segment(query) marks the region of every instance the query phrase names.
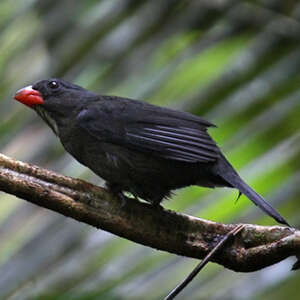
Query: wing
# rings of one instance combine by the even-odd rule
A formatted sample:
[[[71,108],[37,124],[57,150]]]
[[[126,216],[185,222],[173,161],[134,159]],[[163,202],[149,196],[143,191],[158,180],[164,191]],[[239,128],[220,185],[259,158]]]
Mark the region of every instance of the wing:
[[[220,150],[207,132],[207,127],[212,126],[209,122],[190,114],[169,109],[155,106],[132,100],[121,98],[113,98],[108,101],[101,101],[89,106],[80,112],[77,118],[79,126],[97,139],[105,142],[117,144],[132,150],[151,154],[151,155],[166,159],[192,163],[199,162],[214,162],[219,156]]]

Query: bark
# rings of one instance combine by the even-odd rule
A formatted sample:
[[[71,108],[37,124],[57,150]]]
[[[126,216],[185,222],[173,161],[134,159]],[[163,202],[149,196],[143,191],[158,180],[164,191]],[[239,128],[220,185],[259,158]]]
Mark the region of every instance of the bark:
[[[164,209],[154,209],[151,205],[131,199],[124,201],[116,197],[105,189],[91,184],[79,179],[64,176],[42,168],[12,159],[0,154],[0,190],[64,215],[138,243],[175,254],[202,259],[215,247],[217,243],[237,225],[231,224],[221,224]],[[242,232],[237,235],[232,243],[228,243],[212,260],[217,263],[235,271],[244,272],[255,271],[276,263],[290,256],[300,254],[300,232],[292,228],[277,226],[263,226],[246,224]]]

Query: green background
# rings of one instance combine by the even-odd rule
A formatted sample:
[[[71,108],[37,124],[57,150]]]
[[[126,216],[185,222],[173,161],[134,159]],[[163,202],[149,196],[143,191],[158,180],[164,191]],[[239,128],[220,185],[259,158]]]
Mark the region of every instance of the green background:
[[[245,180],[267,199],[295,227],[300,227],[300,89],[300,3],[290,0],[232,1],[228,0],[184,1],[90,0],[86,1],[64,0],[0,0],[0,152],[17,159],[32,163],[70,176],[83,178],[98,184],[104,183],[67,154],[48,127],[28,108],[13,100],[14,91],[40,79],[52,77],[60,77],[100,93],[128,97],[191,112],[207,119],[219,127],[209,131],[228,158]],[[0,299],[157,299],[161,299],[192,270],[199,261],[162,252],[136,244],[30,204],[7,194],[0,193]],[[258,272],[245,274],[235,273],[215,264],[208,265],[178,299],[203,299],[264,300],[299,299],[300,272],[290,272],[294,257]],[[255,206],[243,195],[236,204],[237,191],[226,189],[211,190],[197,187],[190,187],[177,192],[172,200],[164,202],[165,207],[215,221],[230,223],[241,222],[274,225],[274,221]]]

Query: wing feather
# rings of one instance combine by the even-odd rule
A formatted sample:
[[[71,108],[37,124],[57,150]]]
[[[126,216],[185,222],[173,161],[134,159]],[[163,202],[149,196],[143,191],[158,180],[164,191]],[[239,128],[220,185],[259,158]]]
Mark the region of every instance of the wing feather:
[[[127,128],[126,133],[129,143],[140,144],[145,148],[154,152],[165,158],[189,162],[211,162],[216,160],[219,155],[219,149],[206,132],[191,130],[188,128],[177,128],[165,126],[159,126],[161,129],[156,128],[157,126],[147,124],[146,127],[140,126],[131,128]]]
[[[111,100],[108,102],[103,102],[102,105],[92,105],[80,112],[77,118],[79,125],[91,135],[102,141],[117,144],[130,149],[166,159],[191,163],[202,162],[206,163],[216,161],[220,154],[220,150],[207,132],[207,128],[213,124],[190,114],[152,106],[147,104],[143,105],[135,101],[119,98],[116,100]],[[115,104],[119,101],[119,105]]]

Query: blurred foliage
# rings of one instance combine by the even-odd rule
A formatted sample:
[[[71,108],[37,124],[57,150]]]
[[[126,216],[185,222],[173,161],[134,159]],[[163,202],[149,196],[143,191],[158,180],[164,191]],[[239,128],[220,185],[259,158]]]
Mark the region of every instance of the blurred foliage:
[[[208,119],[220,127],[209,131],[244,178],[289,220],[297,228],[300,224],[300,207],[299,203],[300,185],[300,88],[300,4],[295,0],[262,0],[250,1],[216,0],[147,1],[127,0],[78,1],[72,0],[1,0],[0,5],[0,145],[2,153],[72,176],[84,178],[100,185],[102,181],[68,155],[51,132],[33,112],[11,99],[16,90],[41,78],[61,77],[103,94],[121,95],[192,112]],[[180,281],[184,278],[197,261],[156,251],[84,225],[1,192],[0,211],[0,299],[160,299]],[[300,282],[300,272],[290,272],[293,258],[252,274],[237,274],[211,263],[184,292],[181,299],[256,299],[299,299],[297,288]],[[275,223],[243,196],[234,204],[238,192],[224,189],[210,190],[197,187],[190,187],[177,192],[171,201],[165,201],[165,207],[220,222],[248,222],[270,225]]]

